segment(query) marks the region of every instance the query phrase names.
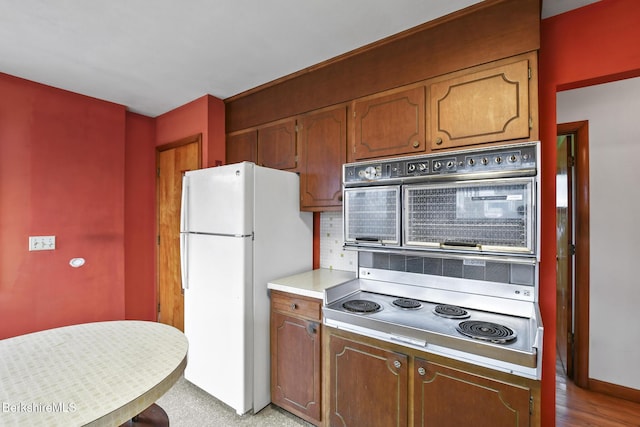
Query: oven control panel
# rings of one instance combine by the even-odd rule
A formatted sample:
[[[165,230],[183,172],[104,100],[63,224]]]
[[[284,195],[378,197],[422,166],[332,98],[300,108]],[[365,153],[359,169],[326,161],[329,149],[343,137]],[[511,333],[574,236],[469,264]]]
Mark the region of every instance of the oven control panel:
[[[360,162],[343,165],[343,183],[357,185],[384,183],[391,181],[398,181],[413,180],[421,178],[433,178],[457,175],[502,173],[518,175],[535,175],[537,168],[539,143],[533,142],[468,150],[456,151],[401,158],[376,160],[368,162]]]

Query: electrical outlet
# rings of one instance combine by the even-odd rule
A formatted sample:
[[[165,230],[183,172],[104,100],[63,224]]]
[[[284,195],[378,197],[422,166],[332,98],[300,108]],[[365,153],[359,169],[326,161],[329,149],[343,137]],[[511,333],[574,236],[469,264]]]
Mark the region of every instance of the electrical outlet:
[[[56,246],[55,243],[55,236],[29,236],[29,251],[55,250]]]

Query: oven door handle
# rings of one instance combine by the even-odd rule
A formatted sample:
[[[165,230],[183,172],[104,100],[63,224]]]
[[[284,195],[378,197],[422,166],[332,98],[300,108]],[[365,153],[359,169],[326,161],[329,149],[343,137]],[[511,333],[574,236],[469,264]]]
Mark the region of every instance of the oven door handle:
[[[361,237],[355,237],[355,242],[370,243],[377,243],[382,244],[382,239],[378,237],[371,237],[363,236]]]
[[[440,243],[440,247],[444,249],[448,247],[451,248],[456,248],[475,249],[473,248],[480,250],[482,249],[482,245],[473,242],[453,241],[447,241]]]

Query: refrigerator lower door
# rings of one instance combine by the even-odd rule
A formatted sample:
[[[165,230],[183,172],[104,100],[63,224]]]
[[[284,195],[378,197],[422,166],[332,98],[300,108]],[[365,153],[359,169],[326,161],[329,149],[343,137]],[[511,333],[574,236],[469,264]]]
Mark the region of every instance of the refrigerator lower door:
[[[252,238],[229,237],[188,234],[186,240],[189,256],[187,260],[189,273],[188,284],[184,291],[185,334],[189,340],[188,363],[184,373],[186,379],[231,407],[240,415],[252,410],[253,398],[253,347],[252,242]]]

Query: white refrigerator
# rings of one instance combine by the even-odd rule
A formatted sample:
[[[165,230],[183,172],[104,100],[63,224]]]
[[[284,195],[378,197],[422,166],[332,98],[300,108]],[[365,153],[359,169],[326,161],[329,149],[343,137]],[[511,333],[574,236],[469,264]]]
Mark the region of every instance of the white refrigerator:
[[[267,281],[312,269],[312,213],[299,211],[299,177],[294,173],[265,168],[244,162],[187,172],[183,178],[180,241],[182,281],[184,293],[184,329],[189,342],[188,363],[184,374],[186,379],[234,409],[239,414],[258,411],[270,403],[270,378],[269,301]]]

